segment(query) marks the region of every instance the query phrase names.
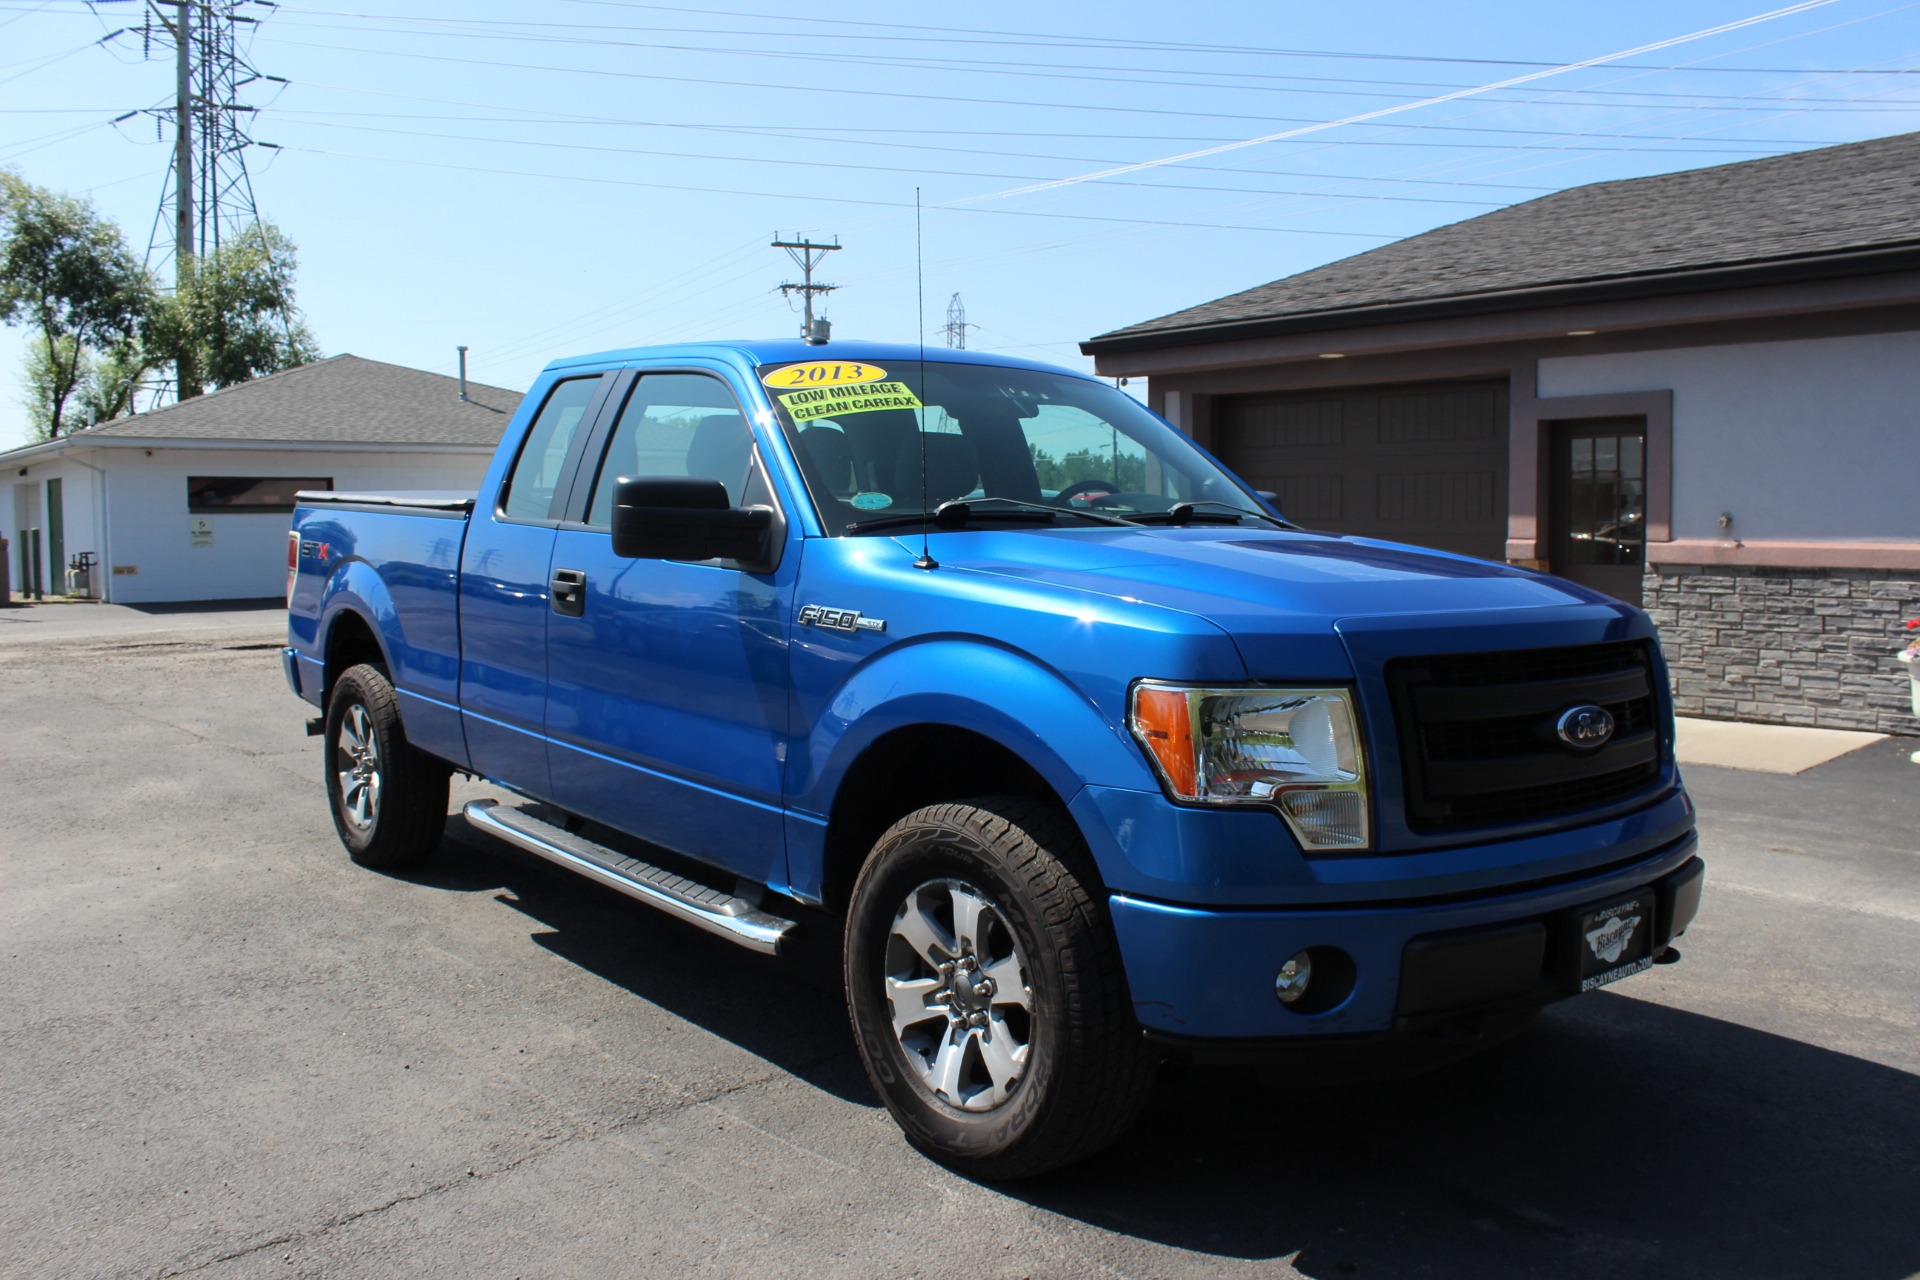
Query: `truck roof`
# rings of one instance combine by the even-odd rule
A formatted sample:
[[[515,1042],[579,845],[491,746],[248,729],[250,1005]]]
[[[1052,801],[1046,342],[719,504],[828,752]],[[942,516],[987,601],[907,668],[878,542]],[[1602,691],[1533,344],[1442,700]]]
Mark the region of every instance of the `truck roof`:
[[[847,340],[815,345],[796,339],[765,339],[757,340],[723,340],[617,349],[556,359],[546,367],[551,370],[590,365],[609,365],[642,359],[705,357],[736,362],[743,359],[753,366],[782,364],[800,361],[841,359],[900,364],[905,362],[956,363],[1008,366],[1082,377],[1090,375],[1057,366],[999,354],[909,344]]]

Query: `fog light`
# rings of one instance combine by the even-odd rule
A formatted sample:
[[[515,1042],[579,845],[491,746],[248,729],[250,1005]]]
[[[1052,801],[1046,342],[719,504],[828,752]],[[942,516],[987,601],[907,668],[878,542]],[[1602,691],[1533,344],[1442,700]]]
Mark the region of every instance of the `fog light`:
[[[1306,994],[1312,974],[1312,963],[1308,952],[1301,951],[1283,963],[1276,975],[1275,982],[1276,995],[1283,1004],[1292,1005]]]

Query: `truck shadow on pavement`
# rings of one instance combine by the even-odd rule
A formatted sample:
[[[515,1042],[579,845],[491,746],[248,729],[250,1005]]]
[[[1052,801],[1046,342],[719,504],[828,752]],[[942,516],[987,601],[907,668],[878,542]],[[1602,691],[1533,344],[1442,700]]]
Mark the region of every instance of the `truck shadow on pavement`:
[[[1465,1275],[1831,1277],[1895,1280],[1919,1269],[1920,1077],[1789,1039],[1615,994],[1601,993],[1550,1010],[1529,1033],[1476,1059],[1409,1081],[1291,1090],[1277,1074],[1195,1069],[1166,1083],[1138,1129],[1109,1156],[1009,1191],[1035,1205],[1101,1227],[1205,1254],[1250,1259],[1288,1257],[1308,1277]]]
[[[1919,1270],[1920,1076],[1731,1023],[1605,992],[1552,1008],[1521,1038],[1456,1066],[1406,1081],[1293,1086],[1281,1071],[1196,1067],[1170,1072],[1137,1128],[1112,1151],[1078,1166],[992,1191],[1091,1226],[1222,1260],[1288,1260],[1306,1276],[1453,1277],[1465,1275],[1827,1277],[1897,1280]],[[856,1058],[841,996],[837,939],[811,919],[791,954],[775,959],[743,951],[475,833],[453,818],[441,857],[407,880],[453,892],[491,892],[539,925],[536,944],[848,1103],[878,1105]]]
[[[413,883],[456,892],[490,892],[541,927],[531,938],[535,944],[667,1011],[733,1043],[786,1072],[842,1100],[869,1107],[878,1105],[856,1055],[842,993],[837,935],[829,938],[826,917],[808,918],[785,956],[764,957],[705,933],[476,832],[457,816],[450,818],[441,852],[425,867],[401,877]]]

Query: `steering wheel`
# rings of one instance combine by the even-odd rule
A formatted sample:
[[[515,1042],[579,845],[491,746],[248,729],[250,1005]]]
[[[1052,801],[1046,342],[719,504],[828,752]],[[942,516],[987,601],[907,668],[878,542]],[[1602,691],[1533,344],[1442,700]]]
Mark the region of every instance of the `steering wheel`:
[[[1052,501],[1056,505],[1063,505],[1076,496],[1092,493],[1107,494],[1117,491],[1111,481],[1088,478],[1074,482],[1056,494]]]

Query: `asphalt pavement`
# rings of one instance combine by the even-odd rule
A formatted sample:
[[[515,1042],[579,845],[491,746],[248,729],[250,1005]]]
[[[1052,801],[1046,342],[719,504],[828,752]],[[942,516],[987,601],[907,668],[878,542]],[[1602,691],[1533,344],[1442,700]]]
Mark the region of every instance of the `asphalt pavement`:
[[[278,672],[278,614],[241,608],[220,616],[148,614],[122,627],[0,621],[0,1046],[0,1275],[13,1276],[261,1276],[1594,1277],[1909,1277],[1920,1271],[1920,792],[1911,738],[1877,741],[1793,776],[1689,765],[1710,873],[1701,917],[1680,945],[1686,959],[1549,1010],[1530,1034],[1482,1057],[1413,1081],[1304,1087],[1273,1071],[1190,1069],[1167,1078],[1139,1129],[1102,1159],[1004,1189],[958,1178],[907,1148],[865,1084],[848,1037],[830,931],[816,927],[792,957],[756,957],[450,822],[441,855],[420,873],[389,877],[353,867],[336,842],[319,785],[318,747]]]

